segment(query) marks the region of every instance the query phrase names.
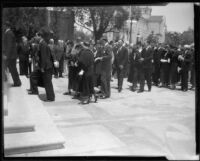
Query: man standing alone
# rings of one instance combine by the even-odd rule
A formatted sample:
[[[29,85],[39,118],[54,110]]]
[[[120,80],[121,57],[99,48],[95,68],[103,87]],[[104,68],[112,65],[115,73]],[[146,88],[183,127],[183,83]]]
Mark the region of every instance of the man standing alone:
[[[14,34],[12,30],[11,31],[11,26],[9,22],[6,22],[5,24],[5,28],[6,30],[4,34],[4,43],[3,48],[4,54],[4,58],[7,62],[7,66],[12,77],[13,81],[14,82],[13,87],[16,87],[21,86],[21,81],[19,77],[19,75],[17,71],[16,64],[17,54],[16,39]]]

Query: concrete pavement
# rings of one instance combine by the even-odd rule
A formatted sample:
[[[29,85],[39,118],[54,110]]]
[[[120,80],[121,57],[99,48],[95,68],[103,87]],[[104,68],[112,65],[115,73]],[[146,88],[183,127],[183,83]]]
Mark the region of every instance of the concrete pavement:
[[[195,92],[193,91],[183,92],[179,90],[171,90],[164,88],[158,88],[153,86],[151,92],[138,93],[129,91],[129,84],[125,78],[122,93],[119,93],[115,88],[117,84],[116,78],[111,84],[111,98],[102,100],[98,99],[98,103],[92,103],[88,105],[80,105],[78,100],[74,100],[71,96],[62,95],[67,89],[67,78],[61,78],[57,79],[53,78],[53,81],[56,98],[55,102],[43,102],[43,104],[61,133],[66,140],[64,149],[39,152],[16,155],[17,156],[81,156],[79,155],[88,156],[94,155],[97,156],[117,156],[166,156],[167,159],[186,159],[193,160],[198,158],[195,155]],[[44,89],[39,88],[40,94],[44,94],[45,93]]]

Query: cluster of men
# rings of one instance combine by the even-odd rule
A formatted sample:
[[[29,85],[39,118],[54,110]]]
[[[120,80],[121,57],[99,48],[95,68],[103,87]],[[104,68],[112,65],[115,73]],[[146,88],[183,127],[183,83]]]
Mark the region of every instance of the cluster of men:
[[[130,65],[130,70],[129,74],[128,81],[133,83],[132,89],[134,92],[137,86],[137,83],[140,83],[140,88],[139,92],[144,92],[144,81],[147,81],[148,90],[151,91],[151,85],[153,84],[159,87],[165,87],[169,88],[173,90],[176,89],[178,82],[181,82],[181,91],[188,91],[189,72],[190,76],[191,89],[195,88],[195,76],[194,53],[194,48],[187,45],[183,47],[177,47],[161,44],[150,44],[146,46],[145,45],[139,46],[134,46],[132,52],[129,57]]]
[[[79,39],[74,42],[69,40],[63,41],[50,38],[50,34],[44,27],[30,40],[23,36],[20,43],[17,46],[15,36],[10,27],[9,21],[7,22],[4,37],[3,54],[4,52],[4,69],[8,67],[14,82],[14,86],[20,86],[21,82],[16,67],[16,59],[19,58],[20,75],[25,75],[30,78],[30,88],[28,91],[29,94],[38,94],[38,86],[45,87],[47,97],[46,101],[55,101],[55,96],[52,81],[52,74],[56,78],[63,77],[64,62],[67,62],[68,74],[68,91],[63,94],[66,95],[73,95],[73,99],[80,99],[82,104],[89,104],[94,98],[94,103],[99,98],[105,99],[111,97],[110,82],[112,81],[112,77],[117,73],[118,84],[117,88],[119,93],[122,91],[124,77],[128,76],[128,82],[132,83],[131,91],[136,91],[138,88],[138,93],[144,92],[145,80],[147,83],[148,91],[151,91],[152,85],[153,84],[160,87],[169,87],[171,90],[176,88],[177,83],[181,81],[181,88],[184,92],[188,90],[188,76],[190,71],[192,88],[195,87],[194,51],[194,48],[186,46],[184,48],[179,46],[178,48],[162,44],[143,44],[131,46],[126,45],[122,40],[118,40],[117,42],[109,41],[104,37],[99,40],[95,43],[83,42]]]

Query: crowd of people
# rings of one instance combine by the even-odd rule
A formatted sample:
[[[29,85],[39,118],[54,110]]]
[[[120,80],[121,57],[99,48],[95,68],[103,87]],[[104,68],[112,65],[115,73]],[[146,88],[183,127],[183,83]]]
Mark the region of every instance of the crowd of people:
[[[6,29],[4,34],[3,47],[4,69],[3,74],[6,70],[8,68],[13,79],[14,85],[12,86],[21,86],[21,82],[16,67],[16,60],[19,59],[19,75],[26,75],[30,80],[30,89],[28,89],[28,94],[38,94],[38,86],[45,88],[47,98],[46,101],[55,101],[55,95],[52,80],[52,75],[57,79],[63,76],[63,74],[67,68],[68,74],[68,87],[62,87],[67,89],[64,95],[73,95],[73,99],[80,99],[82,104],[87,104],[91,102],[96,102],[98,98],[106,99],[111,97],[111,89],[110,84],[114,76],[117,75],[117,89],[119,93],[123,90],[123,82],[125,77],[128,77],[127,81],[132,83],[131,91],[140,93],[144,92],[145,80],[147,83],[148,91],[152,91],[152,84],[161,88],[167,88],[175,90],[179,82],[180,83],[182,92],[188,90],[188,80],[192,86],[190,89],[195,88],[195,79],[194,46],[180,46],[176,47],[164,44],[146,43],[139,43],[135,45],[131,45],[123,42],[123,40],[113,41],[108,42],[107,38],[103,37],[95,43],[93,41],[89,42],[86,41],[82,42],[80,38],[76,39],[75,41],[67,40],[66,41],[50,38],[47,30],[43,28],[32,38],[29,41],[26,36],[21,36],[21,42],[17,44],[15,36],[10,27],[9,21],[6,24]],[[4,74],[4,80],[6,80],[6,74]]]

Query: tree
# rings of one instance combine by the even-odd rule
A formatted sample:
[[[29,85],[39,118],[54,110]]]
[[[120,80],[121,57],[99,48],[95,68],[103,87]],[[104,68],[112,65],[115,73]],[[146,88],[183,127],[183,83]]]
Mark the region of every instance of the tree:
[[[148,36],[146,40],[148,44],[153,43],[153,44],[157,44],[158,43],[160,34],[154,34],[153,30],[152,33]]]
[[[88,30],[93,34],[95,41],[95,42],[101,38],[104,33],[110,32],[114,32],[117,30],[121,29],[124,24],[125,20],[129,19],[128,18],[128,13],[123,7],[119,6],[106,6],[102,7],[80,7],[74,8],[75,16],[76,16],[75,23],[80,26]]]
[[[181,44],[182,40],[181,35],[181,33],[175,32],[166,32],[165,37],[165,43],[173,46],[177,46]]]
[[[189,30],[182,32],[184,33],[172,32],[166,32],[165,37],[165,43],[175,46],[181,45],[192,44],[194,41],[194,30],[190,28],[187,29]]]
[[[194,30],[190,28],[188,28],[188,30],[183,32],[181,35],[181,39],[182,39],[181,45],[183,45],[188,44],[188,45],[193,43],[194,41]]]
[[[84,33],[83,31],[75,29],[74,35],[74,39],[76,39],[80,37],[82,39],[80,40],[87,41],[91,40],[92,36],[91,34]]]
[[[10,22],[13,27],[14,30],[17,38],[17,40],[23,35],[28,36],[26,37],[31,38],[35,33],[37,31],[42,27],[46,25],[46,12],[45,8],[39,7],[41,8],[33,7],[19,7],[17,8],[4,8],[3,11],[3,22],[8,21]]]

